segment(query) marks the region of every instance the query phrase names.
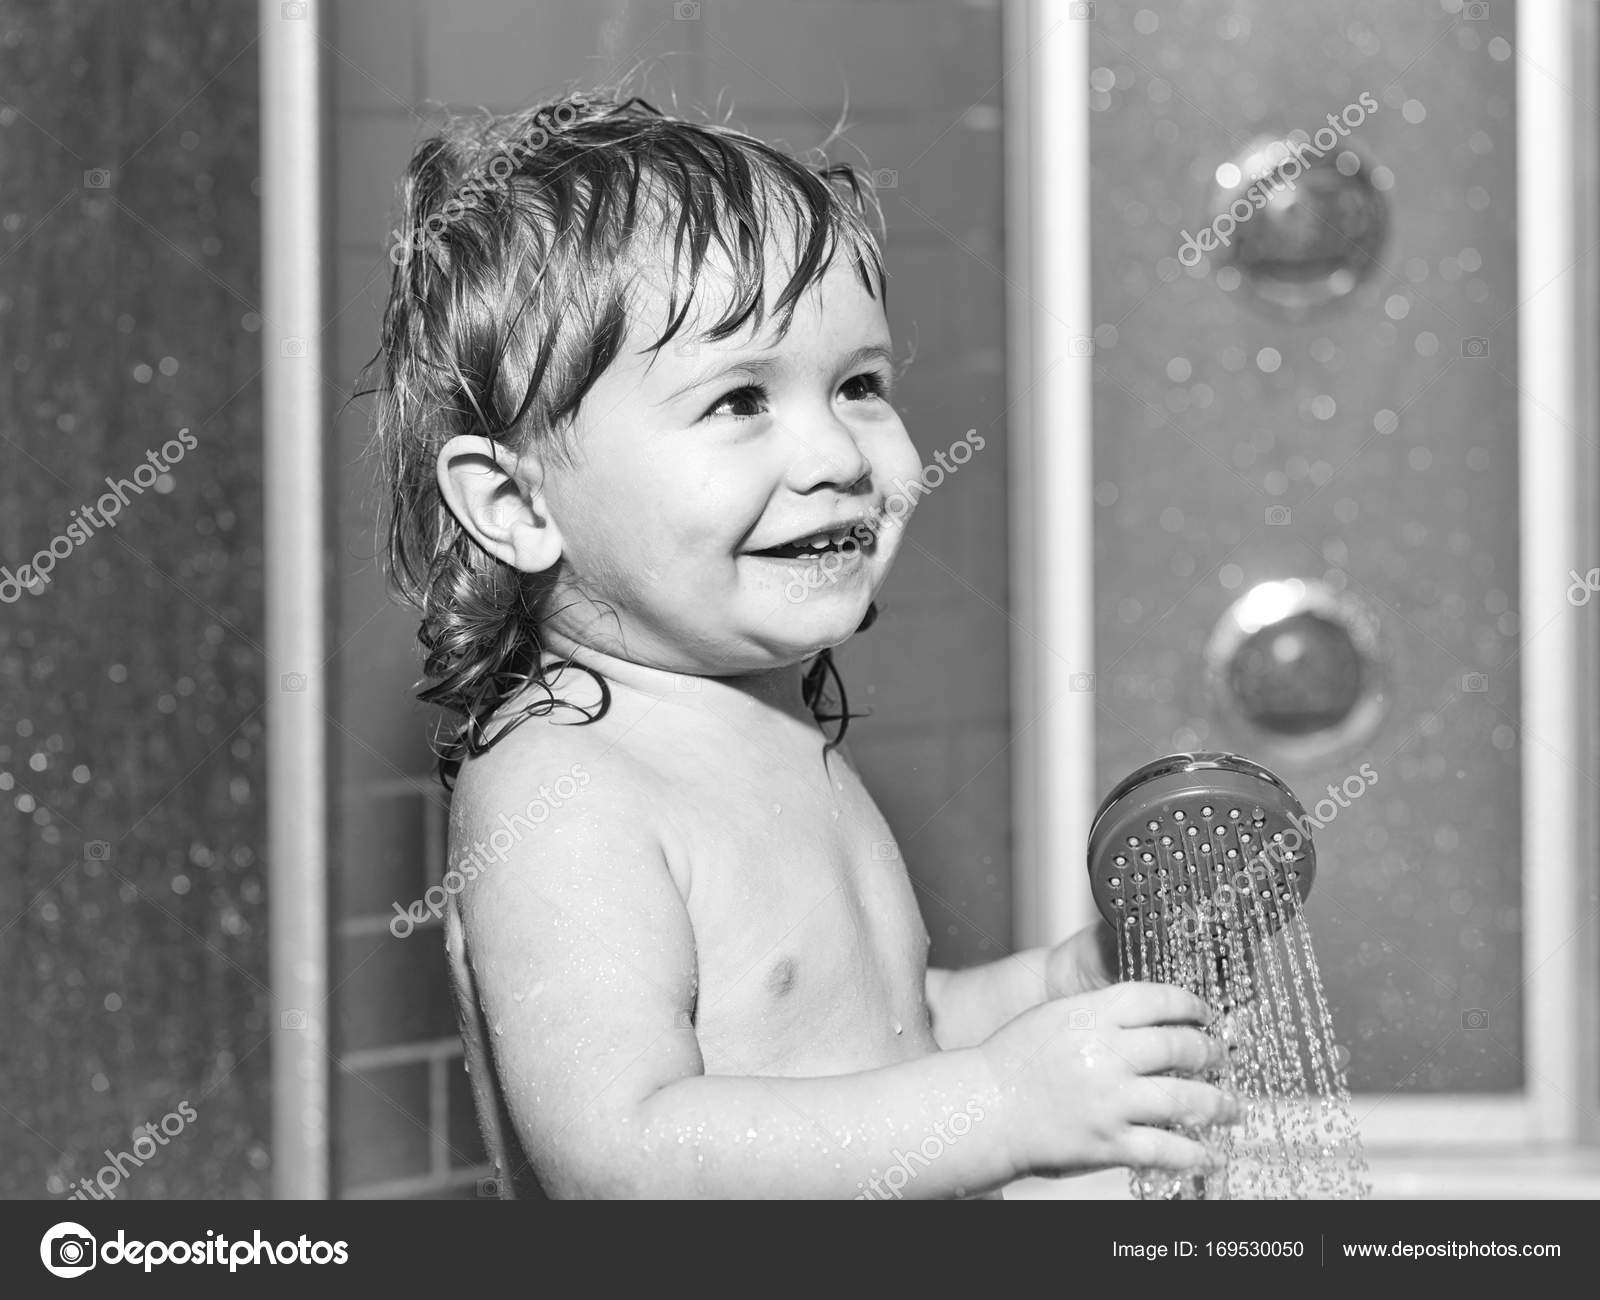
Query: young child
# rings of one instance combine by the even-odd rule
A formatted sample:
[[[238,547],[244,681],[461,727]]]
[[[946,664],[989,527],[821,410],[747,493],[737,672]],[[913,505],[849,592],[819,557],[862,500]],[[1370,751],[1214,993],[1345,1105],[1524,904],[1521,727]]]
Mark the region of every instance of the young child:
[[[867,623],[900,541],[890,486],[916,477],[921,463],[891,402],[892,352],[872,195],[856,169],[804,163],[729,127],[676,120],[637,100],[595,94],[443,135],[418,149],[403,183],[404,217],[380,354],[377,440],[389,492],[388,547],[399,589],[421,609],[429,700],[453,718],[440,738],[442,772],[453,789],[447,941],[480,1119],[506,1191],[561,1196],[949,1197],[987,1193],[1020,1176],[1117,1166],[1210,1167],[1207,1149],[1175,1131],[1234,1119],[1235,1101],[1193,1076],[1218,1062],[1203,1003],[1175,987],[1110,983],[1098,931],[964,972],[926,969],[928,937],[892,835],[840,743],[849,712],[826,713],[831,651]]]

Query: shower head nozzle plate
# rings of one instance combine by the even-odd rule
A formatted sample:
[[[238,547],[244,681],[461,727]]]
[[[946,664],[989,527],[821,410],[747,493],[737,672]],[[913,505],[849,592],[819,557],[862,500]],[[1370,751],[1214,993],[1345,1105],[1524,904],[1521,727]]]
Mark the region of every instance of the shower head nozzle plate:
[[[1204,917],[1217,917],[1260,898],[1270,918],[1279,915],[1285,904],[1294,906],[1309,893],[1316,867],[1315,851],[1303,808],[1293,791],[1269,769],[1236,754],[1210,752],[1172,754],[1143,766],[1118,784],[1101,804],[1091,829],[1088,860],[1092,889],[1099,910],[1113,926],[1129,925],[1131,919],[1190,909]]]

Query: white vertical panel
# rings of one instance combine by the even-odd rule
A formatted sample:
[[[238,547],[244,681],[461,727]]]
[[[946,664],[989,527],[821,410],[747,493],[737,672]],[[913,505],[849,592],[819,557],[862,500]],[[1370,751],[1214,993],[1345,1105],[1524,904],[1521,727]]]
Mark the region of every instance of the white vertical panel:
[[[1594,974],[1582,959],[1595,924],[1591,906],[1581,907],[1583,877],[1593,857],[1582,838],[1583,800],[1595,793],[1582,771],[1587,765],[1579,685],[1582,614],[1567,599],[1571,568],[1588,566],[1580,510],[1585,499],[1575,343],[1593,231],[1578,231],[1578,172],[1595,167],[1594,157],[1576,155],[1576,114],[1594,112],[1579,92],[1573,0],[1527,0],[1516,7],[1520,442],[1522,694],[1525,1067],[1538,1138],[1574,1139],[1592,1099],[1583,1094],[1587,1054],[1595,1045],[1578,1033],[1577,1001],[1595,999]]]
[[[267,690],[268,909],[273,1047],[273,1162],[275,1195],[280,1198],[325,1198],[328,1194],[328,1098],[326,842],[327,838],[325,708],[323,469],[326,443],[322,391],[322,111],[318,53],[320,4],[286,5],[280,0],[261,0],[261,54],[263,357]]]
[[[1013,603],[1013,700],[1015,816],[1015,925],[1017,946],[1055,942],[1095,917],[1085,865],[1089,826],[1096,804],[1094,766],[1093,630],[1092,323],[1090,288],[1088,41],[1090,7],[1045,0],[1012,0],[1006,11],[1010,417]]]

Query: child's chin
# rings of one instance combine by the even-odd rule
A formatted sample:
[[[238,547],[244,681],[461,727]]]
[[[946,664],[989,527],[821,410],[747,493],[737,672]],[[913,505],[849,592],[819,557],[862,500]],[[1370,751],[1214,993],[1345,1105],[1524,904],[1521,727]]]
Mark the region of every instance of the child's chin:
[[[800,608],[795,619],[795,631],[809,654],[838,646],[849,640],[860,628],[870,604],[870,595],[859,600],[836,598],[824,601],[820,600],[813,605],[809,602]]]

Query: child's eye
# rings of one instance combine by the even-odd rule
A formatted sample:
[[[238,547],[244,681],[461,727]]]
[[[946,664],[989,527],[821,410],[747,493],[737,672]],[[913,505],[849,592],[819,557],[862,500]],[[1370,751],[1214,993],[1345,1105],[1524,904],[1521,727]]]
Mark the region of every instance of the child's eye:
[[[891,385],[887,376],[878,372],[865,372],[847,380],[841,391],[849,400],[856,401],[872,399],[884,400],[888,397]]]
[[[737,419],[749,419],[765,413],[770,396],[763,385],[752,384],[730,391],[715,402],[705,413],[704,418],[721,415]],[[865,372],[847,380],[840,391],[849,401],[886,400],[892,383],[887,376],[877,372]]]
[[[705,418],[721,413],[736,418],[751,418],[762,413],[768,398],[766,390],[761,385],[747,385],[724,395],[705,412]]]

